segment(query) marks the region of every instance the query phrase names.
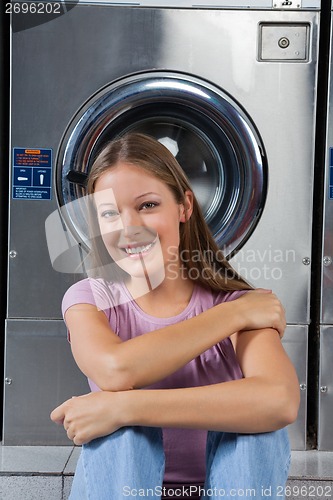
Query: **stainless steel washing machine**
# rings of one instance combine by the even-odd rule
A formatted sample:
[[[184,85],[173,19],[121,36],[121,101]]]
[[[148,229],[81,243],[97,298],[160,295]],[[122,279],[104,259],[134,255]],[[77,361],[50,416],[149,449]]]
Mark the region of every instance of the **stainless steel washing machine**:
[[[255,0],[247,1],[202,1],[198,7],[191,2],[139,1],[137,6],[100,0],[79,3],[68,12],[49,22],[12,33],[11,160],[8,305],[6,337],[4,431],[4,444],[68,444],[65,435],[48,420],[49,411],[65,398],[87,390],[86,382],[73,364],[60,311],[63,292],[78,278],[70,263],[65,270],[56,255],[49,256],[44,230],[45,219],[62,205],[62,222],[66,233],[67,247],[84,251],[86,230],[84,214],[70,208],[84,193],[84,181],[95,154],[107,140],[127,130],[138,130],[150,133],[169,146],[190,178],[216,240],[229,256],[234,266],[254,285],[274,289],[286,307],[288,323],[284,343],[297,368],[302,389],[302,402],[298,421],[290,429],[293,449],[304,449],[306,441],[307,340],[309,320],[312,200],[318,41],[320,0],[287,1]]]
[[[331,17],[329,68],[328,83],[329,81],[328,93],[326,147],[325,150],[325,175],[323,233],[322,260],[321,293],[320,328],[320,360],[319,383],[319,414],[318,437],[318,449],[333,451],[333,423],[332,419],[333,405],[333,112],[332,108],[333,102],[333,77],[332,73],[333,55],[333,30],[332,11]],[[333,12],[333,1],[331,7]]]

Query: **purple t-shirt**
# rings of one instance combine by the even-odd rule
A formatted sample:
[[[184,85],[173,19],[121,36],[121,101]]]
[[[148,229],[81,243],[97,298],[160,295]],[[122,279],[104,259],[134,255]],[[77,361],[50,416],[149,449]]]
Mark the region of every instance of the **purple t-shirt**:
[[[218,304],[239,298],[244,292],[216,292],[204,288],[196,284],[189,303],[183,311],[176,316],[165,318],[154,317],[144,312],[133,299],[126,287],[122,284],[109,283],[101,279],[87,278],[73,285],[65,294],[62,305],[63,316],[67,309],[75,304],[84,303],[95,305],[106,313],[111,329],[124,341],[145,333],[192,318]],[[165,428],[163,432],[163,442],[166,459],[166,465],[164,482],[171,485],[200,484],[205,481],[205,454],[207,431],[202,430]],[[230,338],[227,338],[206,351],[177,371],[149,388],[162,389],[201,386],[243,378]],[[89,384],[92,391],[100,390],[93,381],[89,379]],[[221,325],[224,317],[221,316]]]

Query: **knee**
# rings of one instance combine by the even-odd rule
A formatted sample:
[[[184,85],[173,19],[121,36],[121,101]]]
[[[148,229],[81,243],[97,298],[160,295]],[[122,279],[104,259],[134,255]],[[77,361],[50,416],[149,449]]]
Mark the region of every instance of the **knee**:
[[[253,434],[222,433],[216,432],[209,432],[207,439],[207,450],[211,451],[215,454],[222,449],[224,456],[228,454],[235,456],[269,457],[279,459],[284,459],[288,460],[290,456],[290,446],[287,428],[284,428],[277,431],[265,433]]]
[[[289,456],[290,452],[290,447],[288,433],[287,429],[285,428],[279,430],[271,432],[245,435],[247,434],[237,434],[237,441],[239,441],[245,449],[248,448],[252,450],[256,453],[260,455],[265,456],[278,457]]]
[[[207,455],[208,484],[219,484],[224,481],[227,484],[248,485],[252,484],[256,487],[259,484],[283,484],[287,479],[290,462],[290,448],[287,428],[272,432],[256,434],[211,433],[208,437],[211,446],[210,451]]]
[[[91,471],[96,471],[100,476],[104,475],[111,478],[114,484],[129,478],[141,477],[141,472],[153,470],[159,477],[164,465],[164,454],[161,429],[144,427],[124,427],[113,433],[104,437],[98,438],[83,446],[82,453],[82,458],[85,472],[88,477]],[[107,498],[118,498],[112,495]],[[119,463],[124,466],[119,468]]]
[[[114,450],[124,449],[139,450],[141,452],[143,447],[151,447],[162,446],[162,431],[160,428],[142,427],[136,426],[138,427],[125,427],[121,428],[109,435],[98,438],[84,445],[83,444],[83,449],[94,451],[100,451],[113,449]]]
[[[279,430],[273,432],[258,434],[254,434],[253,441],[255,444],[257,441],[257,445],[260,450],[265,450],[265,453],[269,453],[273,456],[276,455],[280,457],[289,456],[290,454],[290,445],[287,427]]]
[[[121,445],[126,444],[137,447],[143,446],[162,445],[162,429],[158,428],[139,426],[135,426],[131,427],[125,427],[118,430],[113,436],[115,441],[120,441]]]

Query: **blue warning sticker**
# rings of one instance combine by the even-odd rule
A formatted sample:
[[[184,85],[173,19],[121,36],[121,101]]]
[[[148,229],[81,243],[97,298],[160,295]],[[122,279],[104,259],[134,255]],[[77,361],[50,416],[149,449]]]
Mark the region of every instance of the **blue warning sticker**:
[[[50,200],[52,191],[52,149],[44,149],[13,148],[13,164],[12,187],[12,198],[17,199],[42,200]]]

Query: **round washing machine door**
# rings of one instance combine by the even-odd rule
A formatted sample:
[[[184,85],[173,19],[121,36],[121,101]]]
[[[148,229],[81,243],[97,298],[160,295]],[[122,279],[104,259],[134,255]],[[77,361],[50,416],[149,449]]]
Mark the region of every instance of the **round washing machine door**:
[[[135,131],[153,136],[170,149],[189,178],[205,217],[220,248],[230,256],[238,250],[250,236],[261,215],[266,197],[267,167],[263,144],[251,120],[242,108],[224,91],[203,80],[190,75],[166,72],[152,72],[131,75],[109,85],[92,97],[74,118],[63,139],[57,159],[57,186],[58,200],[67,223],[76,240],[88,245],[86,216],[72,202],[85,195],[85,182],[94,159],[103,146],[112,139],[125,133]]]

